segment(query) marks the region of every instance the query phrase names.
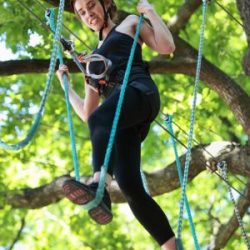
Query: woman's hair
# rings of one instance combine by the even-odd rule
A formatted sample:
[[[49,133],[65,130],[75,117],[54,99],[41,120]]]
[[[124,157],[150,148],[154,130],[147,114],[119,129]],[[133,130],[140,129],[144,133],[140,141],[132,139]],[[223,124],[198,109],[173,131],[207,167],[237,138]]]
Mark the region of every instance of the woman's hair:
[[[108,9],[106,10],[108,15],[110,16],[110,17],[112,21],[115,17],[117,10],[117,8],[115,2],[112,0],[98,0],[99,2],[103,1],[104,4],[108,6]],[[80,19],[80,17],[76,10],[75,9],[75,2],[78,0],[70,0],[70,4],[72,9],[78,18]]]

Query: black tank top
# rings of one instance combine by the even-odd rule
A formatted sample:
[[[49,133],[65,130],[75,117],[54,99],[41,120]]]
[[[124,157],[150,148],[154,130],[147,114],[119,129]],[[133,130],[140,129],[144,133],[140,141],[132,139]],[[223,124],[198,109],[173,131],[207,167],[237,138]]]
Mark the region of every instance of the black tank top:
[[[126,34],[120,32],[116,30],[116,26],[114,26],[108,34],[101,46],[93,51],[93,53],[102,55],[112,61],[112,65],[110,73],[110,80],[115,79],[118,73],[125,72],[130,53],[134,39],[130,36]],[[143,62],[142,55],[142,51],[141,44],[137,43],[130,75],[129,79],[128,84],[142,91],[146,94],[148,94],[159,92],[149,73],[147,64]],[[104,70],[93,63],[93,70],[97,74]]]

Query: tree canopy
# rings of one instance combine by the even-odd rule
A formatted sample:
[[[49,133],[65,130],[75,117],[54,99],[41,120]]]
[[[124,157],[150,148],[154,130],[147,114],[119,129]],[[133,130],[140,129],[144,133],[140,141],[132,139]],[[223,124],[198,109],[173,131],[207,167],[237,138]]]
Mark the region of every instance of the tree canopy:
[[[248,238],[250,238],[250,109],[250,5],[248,0],[215,0],[208,3],[203,56],[197,102],[193,145],[191,156],[187,195],[192,210],[199,243],[202,249],[247,249],[234,210],[234,206],[228,191],[228,183],[231,187]],[[77,249],[96,250],[131,249],[142,250],[159,248],[133,217],[114,179],[111,188],[114,214],[114,221],[105,227],[94,224],[83,209],[72,204],[63,197],[62,184],[64,180],[74,175],[64,94],[57,79],[54,78],[39,129],[30,144],[22,150],[10,152],[0,148],[0,249],[62,249],[73,250]],[[143,55],[149,66],[150,71],[160,91],[161,99],[161,112],[153,124],[149,135],[142,147],[142,167],[148,182],[150,192],[165,211],[173,228],[177,229],[180,196],[181,192],[172,145],[161,114],[173,114],[173,124],[182,166],[184,165],[189,126],[201,22],[202,14],[201,10],[202,0],[175,1],[150,1],[173,33],[176,46],[175,52],[169,56],[158,55],[143,45]],[[53,37],[46,27],[44,15],[46,8],[58,6],[59,0],[0,0],[0,45],[5,51],[0,57],[0,139],[9,144],[16,143],[25,137],[31,126],[39,107],[45,86],[53,41]],[[63,36],[74,40],[76,50],[89,52],[97,43],[96,36],[89,30],[81,25],[69,8],[69,1],[65,1]],[[73,113],[74,126],[82,181],[86,182],[91,174],[91,145],[87,126]],[[83,80],[81,74],[69,56],[65,54],[65,60],[71,71],[71,79],[74,87],[80,96],[84,96]],[[117,23],[131,13],[138,14],[136,8],[137,0],[126,1],[116,0],[118,8]],[[195,249],[188,222],[185,215],[182,234],[184,249]],[[228,182],[224,181],[216,166],[221,161],[226,161],[228,169]]]

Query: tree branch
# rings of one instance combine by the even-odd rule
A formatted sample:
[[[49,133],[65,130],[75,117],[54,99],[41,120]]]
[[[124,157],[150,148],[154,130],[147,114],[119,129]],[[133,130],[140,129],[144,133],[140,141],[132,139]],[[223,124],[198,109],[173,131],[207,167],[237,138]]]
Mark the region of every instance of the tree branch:
[[[200,6],[202,3],[202,1],[200,0],[188,0],[190,1],[185,1],[185,2],[179,9],[175,15],[169,20],[168,25],[170,29],[173,34],[178,34],[183,28],[184,30],[189,20],[194,13]]]
[[[234,212],[233,214],[226,224],[221,225],[219,228],[217,233],[212,240],[210,244],[208,249],[211,250],[216,250],[223,249],[228,241],[239,227],[239,223]],[[248,200],[244,199],[245,198],[240,198],[237,204],[237,207],[239,211],[241,218],[243,218],[243,217],[250,205],[250,182],[248,182],[244,193]]]
[[[11,244],[8,248],[8,250],[12,250],[13,249],[15,245],[18,241],[20,238],[22,234],[22,232],[25,226],[25,218],[22,218],[21,223],[20,229],[19,229],[15,238]]]
[[[203,57],[201,72],[201,78],[207,85],[209,87],[218,93],[222,99],[230,108],[246,132],[250,137],[250,97],[236,82],[225,73],[218,68]],[[192,47],[182,39],[175,37],[176,49],[176,56],[170,62],[161,58],[160,60],[155,59],[148,63],[149,64],[150,72],[154,74],[175,73],[180,73],[192,76],[195,76],[196,72],[196,66],[197,50]],[[37,60],[24,60],[20,61],[16,60],[3,62],[0,62],[0,75],[8,75],[24,73],[44,73],[48,71],[49,60]],[[76,65],[70,60],[65,60],[65,62],[69,67],[72,72],[78,72]]]
[[[201,74],[200,78],[205,82],[207,86],[217,92],[222,99],[230,108],[245,131],[248,136],[250,136],[250,97],[235,81],[222,71],[203,57],[202,61]],[[186,59],[184,65],[178,65],[178,73],[182,73],[188,75],[195,76],[197,50],[192,47],[186,42],[180,38],[176,38],[175,41],[177,48],[180,48],[179,51],[182,51],[182,57],[179,53],[173,61],[183,61],[183,57]]]
[[[200,145],[192,149],[189,176],[189,182],[205,169],[206,163],[224,160],[226,161],[229,169],[232,173],[250,177],[250,168],[249,164],[250,158],[250,146],[241,146],[237,144],[229,142],[215,142],[205,146]],[[5,195],[4,199],[6,205],[10,205],[14,208],[29,208],[31,209],[40,208],[59,201],[64,197],[62,190],[62,186],[63,182],[71,177],[67,175],[56,178],[52,183],[34,189],[28,188],[16,191],[8,191]],[[173,163],[162,169],[149,173],[145,173],[148,183],[150,191],[152,196],[160,195],[174,190],[179,188],[179,181],[175,163]],[[111,198],[114,203],[119,203],[126,202],[116,182],[113,180],[111,187]],[[89,181],[89,175],[81,178],[81,182],[85,183]],[[185,156],[184,154],[180,159],[183,167],[184,166]]]

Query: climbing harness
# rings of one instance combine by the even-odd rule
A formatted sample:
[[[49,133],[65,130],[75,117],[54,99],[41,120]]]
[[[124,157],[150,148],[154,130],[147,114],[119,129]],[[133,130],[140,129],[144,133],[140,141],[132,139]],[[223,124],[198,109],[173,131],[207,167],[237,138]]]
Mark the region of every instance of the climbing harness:
[[[96,90],[98,91],[99,95],[103,95],[103,94],[107,88],[108,87],[112,87],[113,90],[115,84],[111,85],[113,84],[109,82],[110,73],[112,65],[112,61],[105,57],[99,54],[81,55],[79,56],[77,52],[75,52],[74,45],[72,41],[67,40],[62,37],[60,40],[64,50],[69,52],[73,60],[81,71],[85,76],[86,83],[88,84]],[[94,63],[98,63],[99,74],[91,72],[91,68],[96,68],[91,65],[96,64]],[[100,65],[102,66],[100,70]]]
[[[112,61],[107,58],[99,54],[82,55],[80,61],[79,58],[78,53],[75,52],[74,45],[72,41],[68,41],[66,40],[62,37],[60,40],[62,45],[63,45],[64,50],[69,52],[73,60],[81,71],[86,77],[90,77],[94,79],[100,79],[107,78],[109,72],[112,65]],[[103,71],[99,74],[91,73],[90,66],[91,62],[92,63],[95,62],[103,63],[104,67],[103,66]],[[84,63],[86,67],[83,67],[82,63]]]
[[[233,195],[231,187],[228,184],[228,188],[231,200],[234,206],[235,215],[240,227],[242,235],[248,250],[250,250],[250,245],[244,225],[240,215],[240,213]],[[226,180],[228,179],[227,172],[227,165],[226,161],[222,161],[217,164],[218,171],[219,170],[222,174],[222,175]]]

